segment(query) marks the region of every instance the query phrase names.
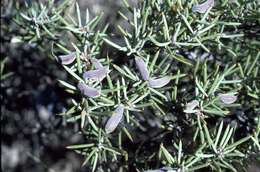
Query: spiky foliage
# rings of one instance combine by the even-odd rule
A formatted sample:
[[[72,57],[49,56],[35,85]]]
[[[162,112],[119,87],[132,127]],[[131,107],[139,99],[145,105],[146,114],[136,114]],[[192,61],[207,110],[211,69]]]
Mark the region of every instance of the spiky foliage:
[[[20,39],[34,43],[50,57],[59,59],[59,55],[75,52],[76,60],[68,65],[63,65],[64,69],[71,76],[67,81],[58,80],[72,96],[71,105],[67,110],[59,115],[71,122],[79,123],[80,127],[78,134],[85,138],[85,142],[66,147],[84,156],[83,164],[91,167],[93,171],[113,171],[117,170],[130,171],[141,171],[149,169],[157,169],[166,170],[166,166],[175,171],[194,171],[203,169],[215,171],[240,171],[246,169],[246,159],[259,151],[260,112],[259,95],[260,84],[259,71],[259,44],[257,28],[259,24],[259,4],[258,0],[248,1],[218,1],[204,13],[193,12],[192,7],[199,1],[173,0],[144,0],[139,2],[138,7],[132,7],[124,0],[123,12],[118,13],[125,22],[126,29],[118,25],[118,30],[121,34],[105,33],[109,25],[97,27],[101,16],[91,18],[87,9],[84,22],[79,6],[75,4],[75,15],[68,13],[68,5],[67,1],[57,6],[51,1],[48,5],[34,4],[25,10],[20,11],[14,20],[21,27],[23,34],[18,35]],[[152,88],[148,80],[142,78],[139,67],[135,64],[135,58],[141,58],[145,63],[143,69],[147,67],[150,78],[170,77],[170,82],[161,86]],[[99,61],[100,65],[109,67],[109,71],[103,79],[86,79],[83,73],[97,68],[93,60]],[[122,119],[117,127],[118,122],[112,123],[117,129],[107,132],[105,128],[106,122],[111,115],[115,115],[118,104],[124,107]],[[100,92],[97,96],[84,96],[85,91],[77,87],[79,81]],[[105,45],[113,50],[107,54],[101,53]],[[115,42],[114,37],[120,37],[123,42]],[[195,100],[199,103],[194,105],[188,104]]]

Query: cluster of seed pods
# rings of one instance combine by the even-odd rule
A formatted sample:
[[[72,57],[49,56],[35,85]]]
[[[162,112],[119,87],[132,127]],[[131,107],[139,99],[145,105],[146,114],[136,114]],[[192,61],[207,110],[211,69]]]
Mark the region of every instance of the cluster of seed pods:
[[[149,76],[149,72],[147,67],[146,64],[143,59],[137,56],[135,58],[135,63],[139,72],[140,72],[141,78],[146,81],[148,81],[148,86],[152,88],[160,88],[168,84],[171,80],[169,76],[167,76],[160,78],[154,78]],[[94,70],[85,71],[83,74],[83,79],[87,80],[91,79],[92,80],[102,81],[110,71],[109,70],[108,66],[104,66],[96,59],[92,59],[91,61],[95,68]],[[105,130],[107,134],[108,134],[114,131],[119,124],[123,117],[124,107],[124,106],[120,104],[117,107],[114,111],[112,115],[108,120],[105,126]],[[101,95],[101,91],[98,89],[91,87],[84,83],[80,81],[77,86],[77,87],[81,93],[85,96],[93,98],[99,97]],[[72,63],[76,58],[76,54],[77,53],[73,52],[67,55],[61,55],[58,60],[64,65],[67,65]],[[232,95],[228,94],[219,94],[218,96],[220,101],[225,104],[230,104],[234,103],[237,99],[237,96]],[[186,104],[186,107],[184,111],[186,113],[193,113],[196,107],[199,106],[199,102],[196,100],[194,100]]]
[[[83,74],[83,78],[86,80],[90,80],[89,79],[98,81],[102,81],[106,76],[109,72],[109,70],[108,66],[103,66],[98,60],[94,59],[91,60],[95,68],[94,70],[85,71]],[[95,98],[100,96],[101,95],[101,91],[95,88],[87,86],[85,83],[81,82],[78,83],[78,88],[84,96]]]
[[[90,79],[95,80],[102,81],[106,76],[109,72],[109,69],[106,65],[105,67],[96,59],[92,59],[91,61],[95,68],[94,70],[85,71],[83,74],[83,78],[86,80]],[[107,134],[108,134],[114,131],[119,124],[123,117],[124,107],[124,106],[120,104],[114,111],[112,115],[108,120],[105,126],[105,130]],[[84,83],[80,81],[77,86],[77,87],[81,93],[85,96],[93,98],[99,97],[101,93],[101,91],[95,88],[91,87]],[[58,60],[64,65],[68,65],[72,63],[76,58],[76,53],[74,52],[67,55],[61,55]]]
[[[225,93],[227,94],[218,94],[218,99],[223,103],[228,105],[233,103],[237,100],[237,96],[229,94]],[[193,110],[197,110],[195,108],[199,106],[199,101],[197,100],[193,100],[188,103],[186,105],[184,112],[187,113],[192,113],[197,112]]]
[[[83,74],[83,78],[86,80],[90,79],[100,81],[102,81],[109,72],[109,68],[107,66],[103,66],[97,59],[92,59],[91,61],[95,68],[95,70],[93,70],[85,71]],[[101,95],[101,91],[95,88],[91,87],[87,85],[83,82],[79,82],[77,86],[77,87],[84,96],[95,98],[100,96]],[[73,52],[67,55],[61,55],[58,60],[64,65],[68,65],[72,63],[76,58],[76,54],[77,53]]]
[[[171,78],[169,76],[161,77],[163,78],[158,78],[150,77],[149,74],[147,67],[145,63],[142,58],[138,57],[135,57],[135,62],[143,80],[148,81],[148,86],[152,88],[160,88],[166,85],[170,82]],[[105,77],[109,72],[109,68],[106,66],[104,67],[98,60],[94,59],[91,60],[95,68],[94,70],[85,71],[82,77],[86,80],[91,79],[100,81],[104,79]],[[89,86],[82,82],[78,82],[78,88],[81,92],[84,95],[88,97],[96,97],[100,96],[100,91],[95,88]],[[61,55],[58,60],[64,65],[67,65],[72,63],[76,58],[76,54],[77,53],[73,52],[67,55]]]
[[[141,76],[143,80],[148,81],[148,86],[152,88],[160,88],[166,85],[170,82],[171,78],[168,76],[167,76],[160,78],[154,78],[149,76],[149,73],[146,65],[143,59],[137,56],[135,57],[135,61],[138,71],[139,71]]]
[[[140,73],[143,80],[148,81],[148,86],[154,88],[160,88],[164,86],[170,82],[170,77],[165,77],[154,79],[155,78],[150,78],[148,70],[146,65],[144,61],[139,57],[135,57],[135,62],[138,69]],[[105,126],[105,130],[107,134],[108,134],[114,131],[119,124],[123,117],[124,107],[124,106],[120,104],[115,110],[112,115],[107,122]]]

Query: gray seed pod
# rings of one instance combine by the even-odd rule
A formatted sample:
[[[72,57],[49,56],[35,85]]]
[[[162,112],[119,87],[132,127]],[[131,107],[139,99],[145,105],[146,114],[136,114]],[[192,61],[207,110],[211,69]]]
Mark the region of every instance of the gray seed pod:
[[[91,61],[95,68],[98,69],[103,68],[103,65],[96,59],[92,59]]]
[[[169,83],[171,79],[169,76],[167,76],[157,79],[150,79],[148,83],[148,86],[152,88],[159,88],[163,87]]]
[[[149,80],[149,73],[146,65],[142,58],[139,57],[135,57],[135,61],[137,68],[140,73],[143,80]]]
[[[208,0],[204,2],[204,3],[196,5],[193,5],[192,10],[193,12],[204,13],[210,8],[214,6],[214,0]]]
[[[123,117],[124,107],[123,105],[119,105],[115,110],[112,115],[107,122],[105,126],[105,130],[107,134],[108,134],[114,131],[122,119]]]
[[[100,94],[100,90],[97,89],[92,87],[87,86],[85,83],[81,82],[79,82],[77,86],[81,93],[85,96],[94,98],[99,97],[101,93]]]
[[[71,64],[76,58],[76,53],[74,52],[71,53],[66,55],[62,55],[58,56],[58,60],[61,64],[66,65]]]
[[[103,68],[99,68],[95,70],[92,70],[84,72],[83,77],[85,80],[89,79],[102,80],[109,72],[109,71],[108,67],[101,67]]]
[[[221,102],[223,102],[225,104],[230,104],[234,103],[237,99],[237,96],[228,94],[219,94],[218,96]]]
[[[192,113],[192,112],[194,109],[195,108],[198,106],[199,106],[199,102],[196,100],[192,100],[191,102],[187,103],[184,111],[186,113]]]

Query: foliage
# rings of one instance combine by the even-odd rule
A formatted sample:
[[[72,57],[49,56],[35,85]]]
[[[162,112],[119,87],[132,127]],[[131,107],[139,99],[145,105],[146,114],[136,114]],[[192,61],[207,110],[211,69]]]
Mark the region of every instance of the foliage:
[[[91,167],[93,171],[113,171],[117,170],[126,171],[140,171],[167,167],[174,171],[194,171],[204,169],[215,171],[223,171],[227,170],[236,171],[246,170],[246,159],[259,151],[260,113],[259,94],[260,85],[259,70],[259,43],[257,29],[259,25],[259,4],[257,0],[249,1],[241,0],[229,1],[225,0],[215,1],[215,5],[204,13],[193,12],[192,7],[199,1],[173,0],[143,0],[139,2],[138,7],[132,7],[124,0],[124,11],[130,12],[128,16],[122,12],[118,13],[125,21],[127,27],[118,26],[119,35],[108,32],[109,25],[100,26],[101,15],[91,18],[87,9],[83,18],[83,13],[76,2],[75,7],[75,15],[70,13],[70,1],[65,1],[60,4],[55,4],[53,0],[46,4],[36,3],[28,4],[24,7],[17,5],[17,14],[13,20],[20,27],[17,39],[35,45],[49,57],[59,62],[61,55],[75,54],[76,58],[71,64],[63,65],[64,71],[70,75],[70,79],[65,81],[58,78],[59,82],[71,95],[71,105],[66,111],[58,114],[69,122],[79,123],[81,127],[78,133],[85,138],[85,142],[66,147],[84,156],[83,164]],[[158,88],[152,88],[147,80],[142,78],[135,62],[135,58],[141,58],[145,63],[150,77],[170,77],[170,82]],[[123,119],[114,131],[107,133],[105,129],[106,121],[115,114],[118,105],[124,105]],[[84,77],[84,72],[96,69],[95,59],[100,65],[109,67],[109,72],[101,79],[89,79]],[[100,90],[100,96],[95,97],[87,96],[76,86],[80,82],[84,83],[93,89]],[[233,103],[226,103],[220,100],[220,94],[235,96],[237,100]],[[188,104],[194,100],[198,101],[198,105],[188,110]],[[102,53],[107,45],[114,52]],[[114,40],[119,36],[123,39],[123,44]]]

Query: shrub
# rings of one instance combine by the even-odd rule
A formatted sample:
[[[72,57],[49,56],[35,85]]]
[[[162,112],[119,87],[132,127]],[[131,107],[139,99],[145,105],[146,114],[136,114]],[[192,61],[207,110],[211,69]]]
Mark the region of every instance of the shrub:
[[[79,5],[75,4],[75,15],[68,12],[70,5],[69,1],[65,1],[60,4],[54,4],[54,0],[44,5],[37,3],[31,4],[24,8],[18,8],[18,12],[14,20],[20,28],[16,39],[34,44],[49,57],[61,64],[70,77],[67,81],[57,79],[71,95],[71,104],[66,111],[58,114],[69,122],[79,123],[81,127],[78,133],[84,138],[86,142],[66,147],[84,156],[83,164],[91,167],[93,171],[140,171],[154,169],[161,171],[199,171],[203,170],[220,171],[237,171],[246,170],[247,158],[257,155],[260,148],[259,141],[260,124],[259,113],[259,86],[259,40],[257,39],[259,26],[259,4],[256,0],[250,1],[215,1],[210,0],[197,7],[198,1],[173,0],[142,0],[136,8],[131,6],[124,0],[124,12],[117,13],[124,19],[126,28],[118,26],[119,34],[108,32],[109,25],[100,26],[101,15],[91,18],[88,9],[84,20]]]

